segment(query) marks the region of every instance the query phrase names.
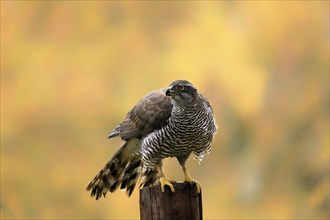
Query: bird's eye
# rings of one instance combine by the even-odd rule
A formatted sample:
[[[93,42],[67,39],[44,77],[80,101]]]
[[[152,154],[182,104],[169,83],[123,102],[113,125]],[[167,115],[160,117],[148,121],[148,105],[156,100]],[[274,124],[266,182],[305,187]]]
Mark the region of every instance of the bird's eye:
[[[183,86],[178,86],[179,90],[182,91],[186,88]]]

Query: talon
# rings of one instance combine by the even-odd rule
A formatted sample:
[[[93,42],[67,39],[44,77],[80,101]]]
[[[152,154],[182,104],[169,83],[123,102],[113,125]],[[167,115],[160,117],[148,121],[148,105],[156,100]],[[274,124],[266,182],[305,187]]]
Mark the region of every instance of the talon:
[[[164,192],[165,192],[165,185],[169,186],[171,191],[171,192],[175,192],[175,190],[173,184],[169,181],[167,180],[163,177],[160,178],[161,191]]]
[[[195,184],[196,185],[197,193],[200,193],[201,189],[200,183],[196,180],[190,179],[189,179],[184,180],[192,185],[193,184]]]
[[[192,179],[189,173],[184,165],[182,166],[185,178],[185,182],[187,182],[191,184],[195,184],[197,189],[197,193],[200,193],[201,189],[200,183],[196,180]]]

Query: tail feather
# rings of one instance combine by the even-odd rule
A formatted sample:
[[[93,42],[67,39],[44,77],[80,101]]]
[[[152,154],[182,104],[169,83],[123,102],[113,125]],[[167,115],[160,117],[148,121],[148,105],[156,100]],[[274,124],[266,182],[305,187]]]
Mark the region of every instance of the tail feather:
[[[132,159],[127,167],[126,167],[120,189],[125,189],[126,187],[126,192],[129,197],[131,196],[132,192],[133,192],[137,182],[138,181],[141,174],[142,166],[141,156]]]
[[[131,181],[135,179],[138,174],[140,174],[140,168],[142,164],[140,157],[136,157],[132,159],[129,164],[126,168],[125,170],[125,174],[122,181],[121,185],[121,189],[125,189],[127,186],[132,184]]]
[[[138,187],[142,188],[151,186],[156,185],[159,181],[159,177],[158,173],[156,169],[144,169],[142,174],[140,182],[140,186]]]
[[[91,191],[91,196],[96,198],[97,201],[102,195],[105,197],[108,191],[113,192],[123,183],[123,180],[127,182],[123,185],[127,187],[127,194],[130,196],[134,189],[137,180],[140,174],[141,167],[141,163],[140,156],[136,154],[139,142],[139,139],[131,139],[123,144],[108,163],[104,167],[95,177],[90,183],[85,190]],[[125,177],[128,175],[129,173],[129,177]]]

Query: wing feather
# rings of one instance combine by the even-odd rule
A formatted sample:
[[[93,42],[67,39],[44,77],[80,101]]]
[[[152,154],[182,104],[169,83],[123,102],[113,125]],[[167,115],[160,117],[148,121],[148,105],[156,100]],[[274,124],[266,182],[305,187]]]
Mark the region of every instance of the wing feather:
[[[157,130],[166,125],[171,114],[172,108],[172,103],[170,97],[165,95],[165,89],[161,89],[152,92],[147,95],[138,102],[127,114],[125,118],[112,132],[108,138],[114,137],[119,135],[122,139],[127,140],[134,138],[140,138],[147,135],[156,130]]]

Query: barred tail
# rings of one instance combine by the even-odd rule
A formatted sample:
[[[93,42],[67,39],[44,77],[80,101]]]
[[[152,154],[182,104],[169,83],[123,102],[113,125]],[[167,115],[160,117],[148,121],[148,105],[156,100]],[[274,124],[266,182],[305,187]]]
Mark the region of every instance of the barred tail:
[[[138,139],[131,139],[123,144],[108,163],[104,167],[95,177],[86,188],[87,191],[91,191],[91,196],[96,197],[96,201],[98,199],[103,195],[105,198],[107,191],[114,192],[121,184],[121,189],[127,188],[127,195],[130,196],[134,189],[137,181],[140,175],[141,169],[141,163],[140,156],[136,156],[135,153],[138,147],[139,141]]]
[[[139,187],[142,188],[151,186],[156,185],[159,181],[159,177],[158,173],[156,169],[143,169],[143,172],[141,176],[140,185]]]
[[[124,175],[122,180],[120,189],[125,189],[126,187],[126,194],[130,197],[139,179],[141,174],[142,166],[141,156],[133,156],[126,168],[124,172]]]

